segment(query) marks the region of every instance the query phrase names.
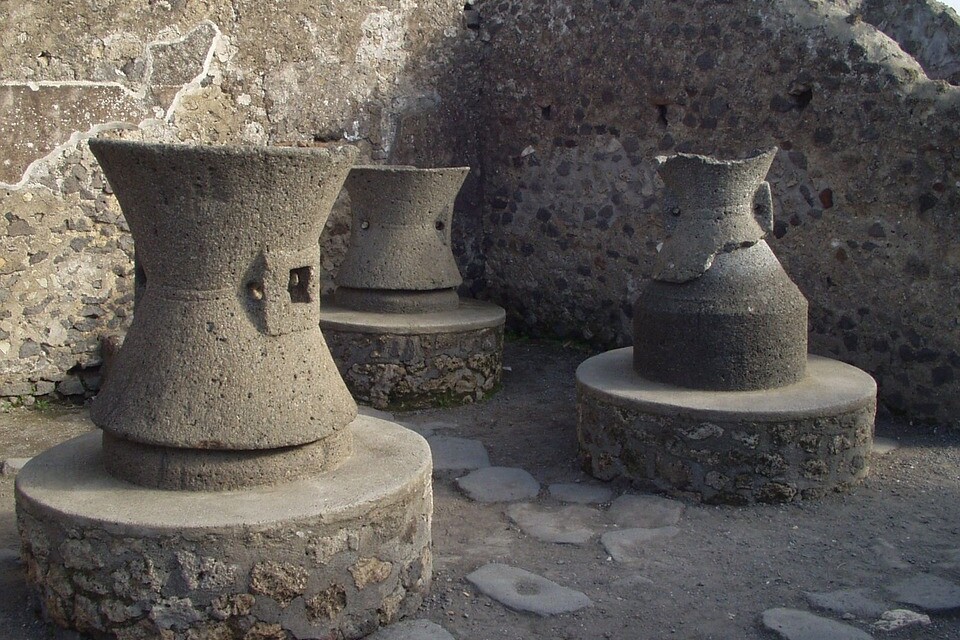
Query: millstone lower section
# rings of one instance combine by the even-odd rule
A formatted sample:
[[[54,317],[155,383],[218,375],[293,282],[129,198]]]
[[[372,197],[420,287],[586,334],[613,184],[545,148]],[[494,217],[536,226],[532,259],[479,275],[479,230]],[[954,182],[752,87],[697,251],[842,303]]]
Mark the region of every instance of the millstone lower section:
[[[286,484],[223,492],[167,491],[127,484],[104,471],[99,433],[85,435],[48,450],[28,463],[16,479],[17,510],[28,580],[47,617],[58,624],[100,638],[215,638],[222,640],[249,638],[359,638],[416,610],[429,587],[431,573],[430,530],[432,507],[430,448],[421,437],[390,422],[361,415],[348,428],[354,435],[355,453],[336,470]]]
[[[876,404],[876,384],[868,374],[841,362],[810,355],[804,381],[776,389],[743,392],[694,390],[645,380],[632,370],[632,348],[624,348],[590,358],[577,369],[578,403],[578,434],[585,467],[592,475],[605,481],[619,476],[651,484],[660,489],[712,503],[746,504],[758,502],[783,502],[803,498],[815,498],[830,491],[845,489],[867,475]]]
[[[473,300],[461,300],[455,310],[434,313],[396,314],[356,311],[325,302],[321,306],[321,328],[333,357],[349,390],[358,401],[382,409],[410,409],[456,405],[480,400],[494,392],[499,386],[502,372],[504,309],[492,304]]]

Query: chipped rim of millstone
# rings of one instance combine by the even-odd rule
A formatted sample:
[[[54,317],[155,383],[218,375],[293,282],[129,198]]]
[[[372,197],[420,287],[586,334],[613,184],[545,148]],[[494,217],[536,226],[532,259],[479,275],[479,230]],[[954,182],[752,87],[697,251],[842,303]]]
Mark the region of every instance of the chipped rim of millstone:
[[[779,147],[773,146],[768,148],[757,148],[748,153],[745,157],[732,159],[724,159],[701,154],[677,152],[676,154],[655,156],[656,167],[658,168],[670,160],[679,159],[696,161],[710,165],[746,165],[756,163],[769,157],[771,165],[776,155],[779,151]]]
[[[351,173],[374,172],[413,173],[446,173],[461,172],[465,174],[471,170],[471,166],[437,167],[423,168],[412,165],[392,165],[358,164],[351,167]]]
[[[184,154],[236,156],[256,156],[260,155],[275,156],[318,156],[323,157],[342,154],[356,156],[359,152],[356,146],[349,144],[330,144],[326,146],[299,146],[232,144],[203,145],[197,144],[153,142],[108,138],[91,138],[87,142],[92,149],[98,147],[103,149],[118,148],[135,149],[157,153],[175,152]]]

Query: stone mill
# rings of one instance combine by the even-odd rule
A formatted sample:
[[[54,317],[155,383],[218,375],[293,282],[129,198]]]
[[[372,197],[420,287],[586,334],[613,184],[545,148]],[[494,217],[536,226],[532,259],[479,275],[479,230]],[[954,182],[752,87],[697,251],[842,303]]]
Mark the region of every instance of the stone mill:
[[[138,292],[134,320],[90,416],[102,430],[65,442],[34,458],[16,479],[17,512],[29,582],[50,621],[96,637],[143,638],[360,637],[416,609],[430,585],[432,495],[430,450],[422,437],[389,421],[361,415],[338,373],[319,328],[318,238],[357,152],[353,147],[307,148],[206,147],[95,140],[90,145],[116,193],[136,243]]]
[[[505,310],[491,303],[460,298],[456,290],[462,281],[451,248],[451,227],[454,200],[468,172],[468,167],[427,169],[404,166],[363,166],[352,168],[346,183],[352,206],[352,231],[348,249],[338,273],[333,302],[322,305],[321,325],[337,365],[354,397],[375,407],[405,409],[450,405],[482,399],[500,386]]]
[[[845,489],[867,475],[876,404],[876,384],[868,374],[842,362],[807,354],[807,301],[782,267],[763,237],[772,230],[772,197],[765,177],[777,152],[776,148],[743,160],[723,161],[703,156],[683,154],[657,158],[658,171],[668,190],[664,214],[666,233],[651,277],[634,304],[633,347],[614,350],[586,360],[577,370],[579,439],[585,466],[598,479],[624,477],[708,502],[732,503],[777,502],[816,497],[828,491]]]

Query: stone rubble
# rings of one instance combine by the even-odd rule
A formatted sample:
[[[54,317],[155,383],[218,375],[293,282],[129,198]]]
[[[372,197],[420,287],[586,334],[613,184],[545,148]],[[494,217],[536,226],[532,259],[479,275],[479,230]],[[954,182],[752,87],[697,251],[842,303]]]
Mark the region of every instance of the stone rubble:
[[[895,609],[881,613],[880,619],[873,624],[874,627],[881,631],[893,632],[905,627],[918,625],[923,626],[929,626],[931,622],[930,616],[905,609]]]

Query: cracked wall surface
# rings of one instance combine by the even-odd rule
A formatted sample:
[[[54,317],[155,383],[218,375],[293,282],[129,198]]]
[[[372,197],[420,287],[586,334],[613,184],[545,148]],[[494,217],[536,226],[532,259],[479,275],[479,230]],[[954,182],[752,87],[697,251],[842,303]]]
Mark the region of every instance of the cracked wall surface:
[[[125,331],[132,311],[133,247],[125,221],[85,141],[92,136],[206,144],[305,144],[342,140],[359,145],[367,162],[415,163],[425,166],[476,165],[474,135],[462,113],[469,108],[462,85],[476,59],[471,51],[477,35],[463,24],[463,4],[449,0],[290,1],[280,11],[275,4],[240,0],[217,3],[198,0],[148,2],[80,0],[68,3],[0,0],[0,204],[0,303],[0,397],[31,397],[56,391],[62,395],[86,395],[97,389],[100,338]],[[458,203],[454,232],[467,288],[477,289],[482,269],[476,219],[477,179],[472,176]],[[323,239],[325,276],[329,284],[350,232],[345,198],[331,217]]]
[[[507,309],[510,326],[539,334],[587,341],[599,347],[629,344],[633,300],[651,271],[662,233],[663,185],[655,175],[654,156],[684,151],[738,158],[774,145],[780,148],[769,177],[775,201],[775,228],[768,241],[810,303],[811,351],[857,364],[878,378],[882,403],[913,416],[960,424],[960,88],[945,81],[958,58],[948,36],[958,28],[957,14],[934,2],[887,3],[889,11],[879,16],[876,3],[799,0],[666,1],[628,0],[541,3],[528,0],[484,0],[477,4],[483,53],[484,246],[490,295]],[[908,42],[918,32],[935,35],[923,48]],[[932,80],[924,69],[939,65]]]
[[[467,295],[493,298],[508,309],[514,329],[587,341],[603,347],[630,343],[631,303],[650,270],[662,234],[659,210],[663,193],[652,158],[682,150],[736,157],[773,144],[781,147],[771,173],[776,221],[770,243],[810,302],[812,349],[857,364],[878,377],[884,404],[919,418],[960,421],[960,232],[960,130],[956,14],[933,0],[891,3],[878,0],[597,0],[538,3],[528,0],[360,0],[356,2],[290,0],[279,12],[271,2],[198,0],[41,2],[0,0],[0,204],[0,397],[88,393],[96,388],[100,337],[125,330],[131,309],[133,245],[114,199],[83,141],[94,134],[172,142],[273,144],[348,141],[360,146],[367,161],[474,167],[458,200],[453,237]],[[329,286],[350,233],[346,198],[341,198],[322,238],[324,275]]]

